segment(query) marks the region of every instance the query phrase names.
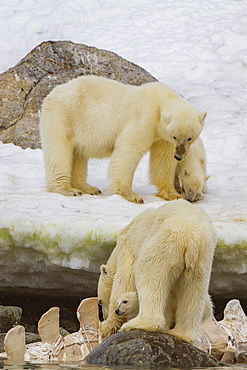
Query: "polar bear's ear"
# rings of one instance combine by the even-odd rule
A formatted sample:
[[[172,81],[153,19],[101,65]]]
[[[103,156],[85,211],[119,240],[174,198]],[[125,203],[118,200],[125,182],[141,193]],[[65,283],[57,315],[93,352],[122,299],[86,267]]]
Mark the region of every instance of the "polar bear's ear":
[[[102,264],[100,267],[100,272],[102,276],[103,279],[107,278],[109,274],[109,269],[106,265]]]
[[[166,126],[171,122],[171,116],[168,114],[164,114],[166,113],[161,112],[161,117],[163,118],[163,122],[164,122]]]
[[[199,120],[201,124],[203,124],[205,119],[207,115],[207,112],[205,111],[200,113],[199,114]]]

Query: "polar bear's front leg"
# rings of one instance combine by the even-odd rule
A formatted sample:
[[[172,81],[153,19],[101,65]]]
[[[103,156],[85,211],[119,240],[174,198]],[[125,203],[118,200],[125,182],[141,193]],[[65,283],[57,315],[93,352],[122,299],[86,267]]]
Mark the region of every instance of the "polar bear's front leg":
[[[100,323],[100,329],[101,335],[103,339],[108,338],[110,335],[115,334],[118,332],[122,325],[122,320],[123,319],[119,318],[115,313],[116,317],[108,317],[107,320],[104,321]]]
[[[107,319],[101,323],[100,328],[102,338],[106,338],[112,334],[117,333],[121,327],[123,323],[123,318],[115,313],[118,301],[122,294],[127,292],[136,290],[134,277],[133,272],[133,268],[134,260],[133,255],[131,258],[131,252],[127,250],[128,246],[128,238],[124,232],[119,237],[117,247],[118,245],[118,258],[121,262],[118,266],[118,270],[114,277],[109,307],[109,311]]]
[[[152,144],[150,151],[150,171],[151,183],[157,187],[159,191],[158,196],[168,201],[180,198],[182,197],[176,190],[174,186],[174,182],[177,163],[173,156],[174,149],[174,145],[167,141],[163,140],[159,140]]]

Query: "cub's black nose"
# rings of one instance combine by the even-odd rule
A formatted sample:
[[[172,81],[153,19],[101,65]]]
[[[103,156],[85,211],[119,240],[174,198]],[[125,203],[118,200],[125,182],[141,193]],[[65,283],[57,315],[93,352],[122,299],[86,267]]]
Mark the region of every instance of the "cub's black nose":
[[[119,315],[119,309],[118,307],[115,311],[116,314]]]
[[[182,158],[176,155],[174,157],[177,161],[181,161],[182,159]]]

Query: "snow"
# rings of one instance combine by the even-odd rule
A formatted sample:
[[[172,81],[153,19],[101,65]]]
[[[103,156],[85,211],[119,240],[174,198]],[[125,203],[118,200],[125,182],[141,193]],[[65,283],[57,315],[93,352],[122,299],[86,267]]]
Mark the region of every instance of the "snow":
[[[208,183],[208,193],[203,200],[198,202],[211,216],[218,234],[218,244],[215,265],[227,272],[230,268],[240,274],[247,274],[247,89],[247,0],[220,0],[216,2],[205,0],[166,0],[133,0],[126,3],[119,0],[62,0],[42,0],[12,0],[8,2],[0,2],[0,47],[1,53],[0,66],[1,73],[13,66],[39,43],[49,40],[67,40],[113,51],[147,70],[160,81],[166,83],[180,93],[200,110],[207,110],[208,114],[202,136],[207,153]],[[148,154],[142,159],[134,177],[133,190],[144,198],[145,203],[141,205],[131,203],[117,195],[110,195],[107,174],[108,160],[90,160],[88,181],[102,190],[102,196],[67,197],[46,192],[44,166],[41,150],[22,149],[12,144],[0,144],[0,254],[19,248],[29,248],[41,254],[49,263],[74,269],[82,268],[95,270],[110,252],[120,230],[138,214],[149,207],[159,207],[165,201],[155,196],[156,188],[148,184]],[[92,268],[91,260],[95,261]],[[230,259],[231,263],[224,263]]]

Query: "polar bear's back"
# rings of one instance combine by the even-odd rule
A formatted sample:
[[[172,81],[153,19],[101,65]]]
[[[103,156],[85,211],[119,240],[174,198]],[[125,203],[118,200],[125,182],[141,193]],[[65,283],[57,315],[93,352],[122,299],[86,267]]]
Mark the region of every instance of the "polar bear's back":
[[[206,212],[199,206],[191,203],[183,199],[179,199],[167,203],[159,208],[157,211],[157,217],[165,220],[166,225],[167,224],[175,230],[181,230],[190,226],[190,230],[194,226],[196,226],[204,231],[206,229],[214,230],[213,227],[212,222],[210,218]]]
[[[114,80],[93,76],[82,76],[72,80],[65,84],[57,86],[46,98],[43,103],[42,108],[40,124],[43,141],[48,137],[56,142],[58,133],[65,137],[72,138],[73,144],[89,158],[98,158],[109,157],[112,153],[117,139],[120,133],[128,126],[130,130],[135,131],[132,124],[134,117],[146,109],[146,105],[142,98],[142,87],[127,85]],[[50,138],[54,131],[54,137]]]
[[[166,256],[172,260],[173,256],[177,260],[177,256],[184,256],[185,260],[185,266],[194,268],[200,255],[205,255],[205,259],[212,258],[216,244],[216,234],[211,219],[203,209],[198,206],[181,199],[169,202],[168,202],[157,210],[155,222],[154,222],[150,236],[150,242],[146,244],[145,248],[148,253],[155,254],[154,250],[158,249],[160,253],[164,252]]]

